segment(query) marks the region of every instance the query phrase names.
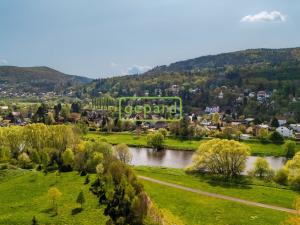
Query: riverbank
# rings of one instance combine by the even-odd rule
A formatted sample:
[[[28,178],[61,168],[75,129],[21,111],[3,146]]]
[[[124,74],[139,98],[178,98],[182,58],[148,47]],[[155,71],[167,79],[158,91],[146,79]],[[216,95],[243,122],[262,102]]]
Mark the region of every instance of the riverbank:
[[[143,134],[139,136],[131,133],[108,133],[90,132],[84,137],[90,140],[94,139],[95,140],[105,140],[109,143],[114,145],[121,143],[125,143],[129,146],[134,147],[151,147],[147,143],[147,136]],[[242,141],[250,147],[252,157],[253,156],[274,156],[276,157],[285,156],[283,145],[270,143],[264,144],[258,141],[255,140],[251,141]],[[197,150],[200,144],[210,139],[208,138],[197,140],[182,140],[177,138],[171,137],[166,137],[164,145],[166,149],[178,150],[193,151]],[[298,142],[297,146],[297,150],[300,150],[300,146]]]
[[[282,186],[272,182],[266,182],[262,180],[254,179],[250,179],[246,177],[242,177],[238,180],[234,182],[226,182],[222,180],[213,178],[209,176],[193,174],[187,174],[181,169],[177,169],[161,167],[153,167],[139,166],[134,168],[138,174],[144,176],[171,183],[212,193],[215,193],[261,203],[293,209],[295,199],[300,196],[298,193],[286,186]]]

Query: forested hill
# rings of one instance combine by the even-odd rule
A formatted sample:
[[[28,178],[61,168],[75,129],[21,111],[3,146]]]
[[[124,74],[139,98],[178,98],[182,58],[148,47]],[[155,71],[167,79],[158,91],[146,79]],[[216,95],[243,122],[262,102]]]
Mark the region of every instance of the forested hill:
[[[267,113],[271,115],[291,113],[297,114],[300,119],[300,104],[294,105],[300,101],[300,48],[290,48],[288,49],[254,49],[203,57],[179,62],[164,66],[157,67],[141,75],[132,75],[108,78],[95,80],[79,92],[78,96],[90,95],[93,96],[98,96],[102,94],[108,94],[113,97],[128,96],[143,96],[147,95],[152,96],[180,96],[183,100],[184,107],[190,112],[193,110],[203,110],[207,107],[218,106],[223,110],[227,109],[238,112],[238,115],[254,116]],[[258,91],[263,91],[265,96],[269,96],[268,101],[263,103],[256,101]],[[297,113],[294,109],[297,108]]]
[[[299,63],[300,59],[300,48],[287,48],[285,49],[251,49],[247,50],[228,53],[224,53],[216,55],[210,55],[182,61],[170,64],[169,66],[165,66],[167,65],[157,67],[146,73],[151,74],[166,72],[177,72],[182,71],[195,72],[204,69],[211,69],[231,67],[241,67],[249,65],[257,65],[268,64],[273,65],[280,64],[284,62],[289,63]]]
[[[69,75],[60,72],[56,70],[52,69],[48,67],[27,67],[5,66],[0,66],[0,78],[1,90],[13,92],[40,92],[55,91],[60,92],[69,87],[82,84],[85,84],[91,81],[91,79],[84,77]]]

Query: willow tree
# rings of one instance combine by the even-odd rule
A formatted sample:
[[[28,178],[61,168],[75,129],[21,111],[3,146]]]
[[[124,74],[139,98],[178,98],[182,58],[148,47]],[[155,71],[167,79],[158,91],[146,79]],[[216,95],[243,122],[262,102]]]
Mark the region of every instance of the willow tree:
[[[250,154],[250,148],[244,144],[237,141],[231,140],[214,139],[201,144],[196,152],[193,157],[193,163],[191,166],[192,170],[209,172],[213,174],[217,174],[222,175],[226,177],[231,177],[239,175],[245,168],[247,158]]]

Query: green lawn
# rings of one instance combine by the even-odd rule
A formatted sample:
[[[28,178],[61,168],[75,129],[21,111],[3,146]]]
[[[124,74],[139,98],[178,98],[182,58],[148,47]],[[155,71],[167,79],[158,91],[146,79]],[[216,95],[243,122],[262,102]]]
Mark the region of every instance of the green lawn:
[[[155,201],[158,206],[166,209],[178,217],[187,225],[265,225],[279,225],[289,216],[285,213],[262,208],[254,207],[228,201],[203,196],[193,193],[169,187],[167,187],[147,181],[143,181],[143,183],[147,192],[153,201]]]
[[[135,147],[148,147],[147,142],[146,135],[142,135],[138,136],[134,134],[128,133],[112,133],[108,134],[96,132],[89,132],[84,138],[91,139],[99,140],[104,139],[108,141],[109,143],[114,144],[125,143],[130,146]],[[249,146],[251,150],[251,155],[270,156],[284,156],[283,146],[281,145],[269,143],[270,144],[264,144],[257,141],[245,141],[244,143]],[[182,150],[188,150],[193,151],[197,149],[201,143],[205,142],[205,141],[209,140],[208,138],[197,141],[195,140],[182,140],[175,138],[171,137],[167,137],[165,141],[165,146],[167,149]],[[298,144],[296,149],[300,150],[300,145]]]
[[[269,183],[258,180],[252,181],[252,183],[249,181],[239,184],[230,184],[223,182],[218,181],[214,181],[207,177],[186,174],[183,170],[179,169],[175,169],[159,167],[147,167],[141,166],[134,169],[138,172],[138,174],[164,181],[165,181],[185,186],[194,188],[205,191],[231,196],[262,203],[289,208],[294,208],[294,202],[296,198],[300,196],[297,192],[278,185],[274,183]]]
[[[15,225],[20,225],[31,224],[32,217],[35,215],[40,225],[41,224],[48,224],[63,225],[67,224],[86,225],[96,225],[94,224],[104,225],[107,219],[103,214],[103,209],[99,208],[97,198],[88,191],[89,185],[83,185],[84,181],[84,177],[81,177],[74,172],[68,173],[62,173],[58,178],[52,173],[45,176],[43,173],[30,171],[18,170],[2,170],[0,173],[0,224]],[[56,186],[62,193],[61,199],[58,202],[58,215],[54,216],[48,196],[47,191],[51,186]],[[78,213],[79,206],[76,202],[77,196],[81,189],[83,189],[86,200],[83,211]]]
[[[103,214],[103,209],[99,208],[97,198],[88,191],[90,185],[83,185],[84,177],[80,177],[76,172],[62,173],[57,177],[53,172],[45,176],[42,172],[6,169],[7,170],[0,170],[0,224],[17,225],[31,224],[31,219],[35,215],[38,220],[39,224],[44,224],[67,225],[71,224],[82,225],[104,225],[107,219]],[[289,215],[284,213],[266,209],[248,206],[232,202],[207,197],[185,191],[167,187],[145,181],[142,181],[152,200],[161,208],[167,210],[184,222],[185,225],[211,224],[226,225],[224,224],[249,225],[255,224],[262,225],[275,225],[286,219]],[[58,203],[58,215],[54,216],[47,194],[48,188],[55,186],[63,193]],[[171,181],[171,177],[176,175],[186,185],[196,185],[197,178],[189,177],[190,183],[184,178],[184,174],[178,170],[168,170],[165,176],[167,180]],[[76,210],[79,206],[76,202],[77,195],[81,189],[85,192],[86,203],[82,212]],[[141,167],[137,169],[139,173],[144,175],[155,174],[154,171],[162,169]],[[157,178],[164,175],[152,176]],[[289,198],[288,191],[285,195]]]

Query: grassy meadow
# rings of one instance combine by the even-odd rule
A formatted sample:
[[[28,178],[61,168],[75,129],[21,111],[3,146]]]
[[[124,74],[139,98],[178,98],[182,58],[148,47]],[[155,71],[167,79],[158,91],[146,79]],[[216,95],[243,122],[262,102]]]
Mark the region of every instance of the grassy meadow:
[[[219,180],[214,180],[210,177],[201,175],[194,175],[186,174],[182,169],[178,169],[159,167],[152,167],[140,166],[135,168],[136,172],[141,175],[172,183],[178,184],[184,186],[193,188],[208,192],[221,194],[229,196],[236,197],[257,202],[288,208],[294,208],[294,202],[297,197],[300,197],[299,193],[292,190],[285,186],[281,186],[275,183],[271,182],[267,182],[260,180],[241,180],[239,184],[235,183],[222,182]]]
[[[0,173],[0,213],[0,224],[11,225],[21,225],[30,224],[34,215],[37,219],[39,224],[48,225],[52,224],[59,225],[71,224],[82,225],[96,225],[94,224],[104,225],[107,219],[103,214],[103,209],[99,208],[97,198],[88,191],[90,185],[83,185],[85,177],[80,177],[77,172],[61,173],[60,176],[56,176],[55,173],[49,173],[45,175],[41,172],[17,169],[15,170],[1,170]],[[58,215],[55,215],[52,209],[51,203],[48,197],[48,189],[53,186],[57,187],[62,194],[61,198],[58,201]],[[76,201],[78,194],[82,188],[86,201],[81,212],[80,210],[80,205]]]
[[[85,225],[94,224],[104,225],[107,219],[103,214],[103,208],[99,207],[97,198],[88,191],[90,184],[84,185],[84,177],[80,177],[76,172],[61,173],[58,177],[55,173],[50,173],[45,175],[41,172],[17,169],[13,170],[0,170],[0,213],[0,224],[12,224],[16,225],[31,224],[32,217],[35,215],[39,223],[48,225],[53,224],[57,225],[68,224]],[[238,203],[207,197],[185,191],[156,184],[146,181],[142,181],[148,194],[158,207],[167,212],[173,215],[183,224],[189,225],[212,224],[263,225],[275,225],[280,223],[290,216],[285,213],[267,209],[243,205]],[[51,204],[47,192],[49,188],[55,186],[61,191],[62,195],[58,202],[58,215],[55,215],[51,208]],[[82,212],[79,210],[79,206],[76,202],[77,195],[82,188],[86,199]],[[139,174],[149,175],[152,170],[144,168],[137,168]],[[188,186],[193,186],[181,177],[184,176],[180,174],[179,179]],[[195,180],[191,179],[191,183],[196,182]]]

